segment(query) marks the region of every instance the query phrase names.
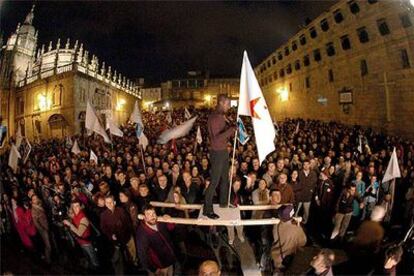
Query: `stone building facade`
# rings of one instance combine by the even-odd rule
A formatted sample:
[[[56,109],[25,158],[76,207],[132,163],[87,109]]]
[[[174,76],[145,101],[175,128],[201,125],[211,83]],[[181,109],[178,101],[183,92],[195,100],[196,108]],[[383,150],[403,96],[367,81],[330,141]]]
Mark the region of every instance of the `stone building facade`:
[[[16,32],[11,35],[1,52],[0,88],[2,124],[7,126],[9,135],[13,136],[19,123],[22,127],[23,135],[33,140],[77,134],[84,131],[84,125],[86,106],[88,99],[94,105],[104,124],[107,117],[113,117],[118,124],[125,123],[131,113],[136,100],[140,100],[141,96],[137,85],[108,66],[104,62],[100,63],[97,57],[88,53],[77,40],[73,45],[68,39],[64,45],[59,39],[54,46],[51,41],[46,50],[45,45],[37,49],[37,32],[32,24],[34,13],[33,8],[26,18],[23,25],[18,25]]]
[[[414,9],[408,1],[380,1],[372,0],[356,1],[340,0],[327,11],[312,21],[259,64],[255,70],[272,115],[276,119],[280,120],[286,117],[297,117],[326,120],[336,120],[346,123],[372,127],[379,130],[414,139]]]
[[[142,108],[146,110],[150,110],[153,109],[153,104],[161,100],[161,87],[147,87],[145,88],[140,88],[140,91],[142,95]]]
[[[208,73],[204,74],[200,72],[188,72],[187,78],[177,79],[166,81],[161,84],[161,93],[162,97],[161,101],[154,103],[154,106],[161,109],[178,108],[191,105],[197,108],[210,107],[215,107],[217,100],[217,95],[222,94],[228,95],[234,102],[238,100],[239,92],[239,79],[233,78],[211,78]]]

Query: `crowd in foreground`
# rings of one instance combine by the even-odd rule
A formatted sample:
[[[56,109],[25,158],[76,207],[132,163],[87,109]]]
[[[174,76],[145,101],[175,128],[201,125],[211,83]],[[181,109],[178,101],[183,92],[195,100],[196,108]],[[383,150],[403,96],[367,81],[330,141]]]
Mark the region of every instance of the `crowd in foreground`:
[[[199,116],[192,131],[186,136],[163,145],[155,143],[161,132],[184,121],[184,110],[172,111],[172,122],[168,122],[166,112],[143,113],[144,131],[150,143],[144,150],[138,142],[134,126],[126,125],[122,127],[124,137],[112,137],[112,144],[106,144],[100,136],[76,136],[69,139],[41,141],[35,144],[27,161],[23,164],[21,160],[17,172],[13,172],[6,164],[7,152],[2,156],[1,179],[1,219],[0,230],[3,236],[17,233],[22,247],[27,253],[40,256],[47,265],[54,261],[64,262],[76,252],[82,251],[92,272],[123,274],[130,267],[140,267],[151,275],[172,275],[187,259],[186,237],[190,227],[157,222],[157,216],[189,218],[198,217],[198,210],[187,210],[180,208],[180,204],[203,203],[205,191],[210,184],[209,146],[205,127],[210,110],[192,110],[192,115]],[[284,205],[277,210],[242,212],[243,219],[279,218],[282,222],[274,226],[226,227],[228,242],[231,246],[237,238],[241,242],[250,242],[260,269],[267,272],[283,272],[289,264],[289,256],[293,255],[312,238],[328,246],[337,245],[348,250],[350,259],[362,273],[371,271],[395,273],[401,254],[399,247],[390,249],[385,260],[383,253],[383,241],[391,227],[396,225],[405,230],[413,224],[414,214],[414,143],[356,126],[350,127],[333,122],[328,123],[308,120],[286,120],[275,125],[277,136],[275,140],[276,149],[261,165],[258,160],[251,125],[247,118],[243,118],[251,139],[244,145],[238,144],[236,148],[230,199],[232,205]],[[323,249],[312,262],[313,272],[318,275],[330,275],[334,256],[331,250]],[[381,183],[394,146],[402,176],[396,180],[394,191],[390,182]],[[151,201],[176,203],[176,208],[155,208],[150,205]],[[82,151],[78,155],[71,152],[72,144],[76,139]],[[196,128],[201,125],[203,141],[199,144],[196,139]],[[228,116],[228,122],[236,122],[234,109]],[[98,162],[90,159],[91,149],[98,156]],[[232,154],[232,141],[228,142],[228,153]],[[295,220],[294,216],[302,216],[302,221]]]

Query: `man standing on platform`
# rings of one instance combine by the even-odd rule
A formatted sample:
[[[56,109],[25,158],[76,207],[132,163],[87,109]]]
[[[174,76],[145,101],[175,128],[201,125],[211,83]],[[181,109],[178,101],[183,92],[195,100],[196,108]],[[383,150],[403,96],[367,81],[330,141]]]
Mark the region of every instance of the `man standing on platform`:
[[[236,130],[235,126],[228,127],[225,113],[230,109],[230,100],[225,94],[219,94],[216,109],[209,115],[207,126],[210,139],[210,150],[211,172],[211,183],[206,191],[204,207],[203,208],[203,215],[204,215],[211,219],[219,219],[218,215],[214,213],[213,206],[213,198],[217,186],[220,185],[220,194],[219,199],[220,207],[227,207],[229,187],[229,181],[228,177],[229,173],[229,154],[227,150],[227,140],[234,134]]]

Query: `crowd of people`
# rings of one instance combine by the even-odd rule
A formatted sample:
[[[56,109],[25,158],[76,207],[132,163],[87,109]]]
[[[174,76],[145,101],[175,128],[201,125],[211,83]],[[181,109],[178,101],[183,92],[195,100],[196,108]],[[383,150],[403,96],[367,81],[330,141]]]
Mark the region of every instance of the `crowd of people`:
[[[124,133],[123,137],[112,137],[112,144],[106,144],[100,136],[76,136],[59,140],[45,140],[34,143],[28,160],[23,164],[21,159],[16,173],[6,163],[8,153],[3,154],[1,166],[1,218],[0,229],[2,236],[18,235],[22,248],[30,254],[40,255],[46,264],[56,261],[65,262],[76,251],[82,251],[91,271],[123,274],[130,267],[140,267],[151,275],[172,275],[175,268],[186,261],[187,248],[186,239],[187,226],[159,223],[156,216],[191,218],[199,217],[198,211],[179,208],[180,204],[204,203],[206,191],[211,182],[209,144],[206,126],[209,110],[190,109],[193,116],[198,115],[194,128],[187,136],[159,145],[156,140],[162,131],[185,121],[184,110],[171,111],[172,122],[167,121],[167,112],[143,112],[144,132],[150,144],[142,149],[138,142],[134,126],[126,124],[121,127]],[[275,123],[277,135],[275,141],[276,148],[261,165],[257,156],[252,128],[248,118],[243,118],[251,139],[244,145],[238,144],[235,150],[235,160],[230,168],[233,172],[230,202],[233,206],[244,205],[284,205],[279,209],[263,211],[242,212],[242,217],[248,219],[277,217],[282,221],[276,226],[238,227],[225,227],[230,245],[234,244],[236,233],[239,241],[251,243],[258,264],[263,271],[283,271],[288,265],[289,257],[312,239],[329,246],[336,245],[349,248],[350,256],[362,256],[364,263],[370,269],[379,262],[384,266],[384,259],[366,256],[378,256],[389,227],[397,225],[406,230],[412,225],[414,217],[414,143],[400,138],[382,134],[370,129],[314,120],[289,119]],[[320,252],[311,263],[316,275],[329,275],[334,258],[331,250],[325,249]],[[395,146],[402,177],[397,179],[393,190],[390,182],[381,181]],[[151,201],[176,203],[177,208],[155,208],[150,205]],[[78,155],[70,152],[75,139],[82,150]],[[199,144],[196,138],[196,128],[201,125],[203,141]],[[236,122],[236,112],[231,109],[227,122]],[[91,149],[98,156],[98,163],[89,157]],[[230,157],[234,147],[230,139],[227,147]],[[394,262],[388,271],[395,270],[398,262]],[[217,192],[214,197],[217,203]]]

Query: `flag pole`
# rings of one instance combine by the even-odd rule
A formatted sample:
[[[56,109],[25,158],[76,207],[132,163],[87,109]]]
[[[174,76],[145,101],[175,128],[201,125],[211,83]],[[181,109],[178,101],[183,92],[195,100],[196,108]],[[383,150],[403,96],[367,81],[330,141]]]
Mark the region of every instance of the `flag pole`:
[[[233,171],[235,156],[235,150],[237,142],[237,136],[238,128],[236,128],[234,139],[233,148],[232,159],[230,175],[230,181],[228,197],[228,202],[227,207],[231,206],[230,205],[231,192],[233,177]]]
[[[389,207],[386,213],[386,218],[388,221],[389,223],[391,220],[392,212],[394,203],[394,199],[395,187],[396,178],[395,178],[391,180],[390,189],[391,198],[389,203]]]
[[[195,142],[193,154],[195,155],[197,151],[197,144],[198,146],[197,138]]]
[[[146,169],[144,156],[143,152],[143,148],[142,144],[138,146],[140,146],[141,155],[143,164],[143,166],[145,175],[147,175],[147,173]]]

